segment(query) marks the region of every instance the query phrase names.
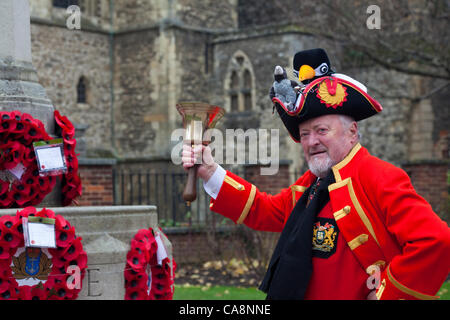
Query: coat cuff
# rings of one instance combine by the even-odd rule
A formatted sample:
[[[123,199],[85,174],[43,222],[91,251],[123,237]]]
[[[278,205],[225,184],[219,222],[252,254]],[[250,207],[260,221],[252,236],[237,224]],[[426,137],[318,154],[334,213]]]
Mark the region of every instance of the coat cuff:
[[[389,266],[381,273],[380,286],[376,291],[376,295],[379,300],[434,300],[439,298],[438,296],[434,296],[422,293],[418,291],[412,289],[399,282],[392,274]]]
[[[237,224],[242,224],[249,213],[254,201],[256,193],[256,187],[238,176],[228,171],[227,171],[221,187],[216,199],[211,199],[210,206],[211,210],[231,219]]]

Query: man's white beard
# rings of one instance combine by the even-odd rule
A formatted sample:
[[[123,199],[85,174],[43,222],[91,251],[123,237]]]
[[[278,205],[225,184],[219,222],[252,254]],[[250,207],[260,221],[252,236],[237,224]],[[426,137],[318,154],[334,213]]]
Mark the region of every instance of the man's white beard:
[[[328,156],[324,159],[320,159],[316,157],[312,157],[308,163],[308,166],[310,170],[315,176],[323,178],[326,177],[329,171],[334,164],[333,160],[327,155]]]

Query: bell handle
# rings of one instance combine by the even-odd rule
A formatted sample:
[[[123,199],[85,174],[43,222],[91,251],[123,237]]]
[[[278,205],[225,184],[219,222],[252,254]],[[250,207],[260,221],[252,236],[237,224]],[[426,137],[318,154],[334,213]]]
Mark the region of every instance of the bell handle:
[[[199,165],[200,164],[194,164],[194,166],[189,168],[188,171],[188,175],[185,187],[183,194],[183,198],[187,203],[188,207],[189,206],[191,202],[195,201],[197,196],[197,173]]]

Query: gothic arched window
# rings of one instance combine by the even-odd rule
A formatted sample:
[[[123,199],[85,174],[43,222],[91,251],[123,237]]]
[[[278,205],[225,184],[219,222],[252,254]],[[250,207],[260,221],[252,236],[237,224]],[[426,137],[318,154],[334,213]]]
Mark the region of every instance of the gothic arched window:
[[[81,76],[79,80],[77,86],[77,103],[87,103],[87,85],[85,77]]]
[[[228,69],[228,75],[225,84],[225,90],[227,93],[228,109],[232,112],[240,112],[254,109],[253,108],[254,80],[253,69],[248,57],[243,52],[239,51],[234,54],[234,55],[230,62]]]

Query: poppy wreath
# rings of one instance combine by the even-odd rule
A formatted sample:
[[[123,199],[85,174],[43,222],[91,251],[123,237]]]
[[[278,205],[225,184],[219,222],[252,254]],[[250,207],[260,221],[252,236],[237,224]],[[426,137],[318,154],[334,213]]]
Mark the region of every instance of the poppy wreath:
[[[45,208],[38,212],[35,207],[29,207],[17,212],[15,216],[0,216],[0,299],[11,300],[72,300],[78,297],[87,266],[87,255],[83,248],[80,237],[76,237],[74,227],[60,215],[55,215],[53,211]],[[55,219],[55,228],[56,248],[47,249],[51,256],[51,260],[37,248],[32,248],[40,253],[39,272],[33,275],[26,274],[25,260],[15,256],[18,249],[24,247],[24,240],[22,224],[22,218],[32,216]],[[35,285],[20,285],[17,280],[31,277],[40,281]],[[79,270],[79,285],[74,284],[75,274],[67,273],[69,267],[78,266]]]
[[[61,116],[58,110],[55,110],[54,114],[56,123],[64,142],[64,153],[67,167],[67,171],[62,178],[62,193],[63,197],[62,202],[63,206],[67,206],[74,202],[76,203],[76,198],[82,196],[82,187],[81,180],[78,173],[78,159],[75,153],[76,139],[74,139],[75,129],[73,125],[66,116]]]
[[[170,258],[165,258],[160,266],[157,263],[157,244],[153,229],[140,229],[131,241],[131,247],[127,254],[127,260],[124,272],[125,284],[125,300],[170,300],[173,298],[174,274],[176,267],[175,261],[172,259],[173,268],[170,267]],[[150,279],[147,271],[150,270]]]
[[[42,122],[28,114],[17,111],[8,112],[2,111],[0,115],[0,171],[4,172],[14,168],[21,163],[26,168],[20,179],[14,179],[12,183],[9,179],[0,179],[0,208],[7,208],[11,207],[22,208],[29,206],[34,206],[42,202],[46,195],[51,192],[56,182],[56,178],[50,175],[46,176],[40,176],[36,161],[36,157],[33,146],[34,142],[54,139],[46,132]],[[77,197],[81,195],[81,181],[78,175],[78,163],[75,151],[76,140],[74,138],[75,129],[67,118],[60,115],[58,111],[55,111],[55,118],[57,126],[63,135],[65,160],[67,165],[67,171],[62,178],[63,206],[69,205]]]

